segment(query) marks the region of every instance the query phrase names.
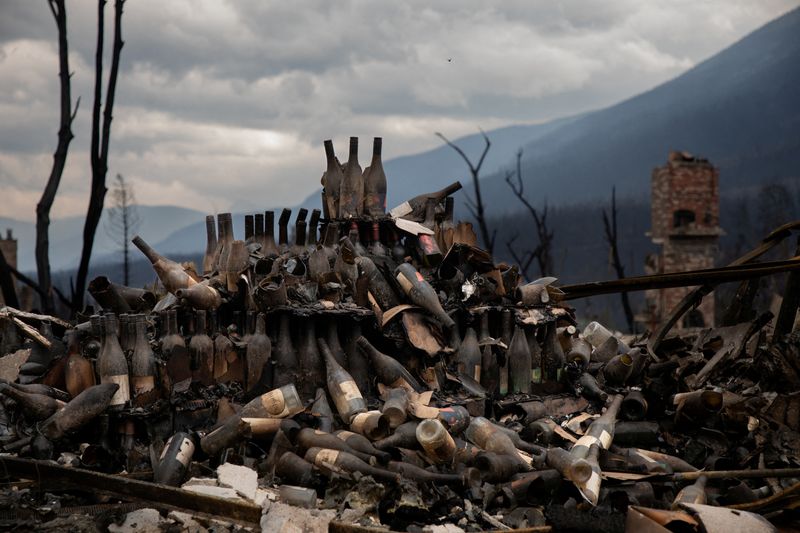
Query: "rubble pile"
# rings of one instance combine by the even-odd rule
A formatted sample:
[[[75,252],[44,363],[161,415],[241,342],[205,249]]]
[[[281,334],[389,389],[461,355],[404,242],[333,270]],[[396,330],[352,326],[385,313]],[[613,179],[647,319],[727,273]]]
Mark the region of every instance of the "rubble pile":
[[[582,327],[552,277],[524,284],[515,265],[498,264],[478,246],[470,224],[453,222],[453,194],[460,184],[410,199],[386,214],[386,182],[376,138],[372,163],[362,172],[357,160],[357,139],[351,138],[350,159],[342,166],[327,140],[322,210],[299,210],[289,242],[290,209],[279,213],[276,243],[273,211],[245,217],[244,240],[236,240],[230,213],[207,218],[208,242],[201,268],[170,261],[137,236],[132,242],[149,258],[160,282],[153,290],[122,287],[100,276],[88,288],[101,310],[71,322],[3,307],[0,370],[0,471],[8,487],[1,492],[0,525],[89,531],[178,530],[349,531],[359,526],[405,531],[471,531],[534,528],[527,531],[719,531],[769,531],[797,520],[800,501],[800,333],[771,336],[770,315],[649,341],[615,334],[596,321]]]

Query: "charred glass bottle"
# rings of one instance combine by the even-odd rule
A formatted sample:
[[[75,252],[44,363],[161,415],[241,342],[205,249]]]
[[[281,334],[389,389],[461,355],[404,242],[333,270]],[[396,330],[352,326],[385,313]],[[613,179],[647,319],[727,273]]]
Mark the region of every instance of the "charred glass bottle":
[[[515,326],[512,340],[506,355],[508,359],[508,368],[509,392],[515,393],[519,392],[526,393],[530,393],[530,387],[532,379],[532,375],[531,354],[524,331],[519,326]]]
[[[130,399],[130,389],[128,365],[117,338],[118,325],[116,317],[112,314],[103,316],[103,324],[104,336],[102,348],[98,359],[97,368],[101,384],[115,383],[119,386],[110,403],[110,408],[122,408]]]
[[[376,217],[384,214],[386,210],[386,203],[387,181],[381,159],[382,143],[382,137],[375,137],[373,141],[373,154],[371,163],[364,172],[364,213],[370,216]]]
[[[325,202],[330,218],[339,218],[340,190],[343,179],[342,169],[335,154],[333,144],[331,140],[324,140],[327,167],[323,178],[324,184]]]
[[[410,263],[403,263],[396,268],[395,275],[398,282],[408,297],[413,303],[422,307],[428,311],[442,323],[445,327],[449,328],[453,326],[454,322],[450,316],[446,313],[442,307],[435,290]]]
[[[340,186],[339,213],[340,218],[350,218],[360,216],[364,201],[364,178],[361,166],[358,161],[358,137],[350,137],[350,145],[349,158],[345,166],[343,178]]]
[[[195,322],[194,333],[189,342],[188,349],[195,381],[207,386],[213,384],[214,356],[214,344],[207,333],[206,314],[206,310],[197,310],[195,314]]]
[[[292,342],[290,328],[289,315],[284,313],[280,315],[279,324],[279,331],[276,344],[274,348],[273,355],[275,363],[274,376],[274,386],[277,388],[297,382],[299,369],[297,356],[293,347]]]
[[[184,269],[181,265],[160,255],[152,248],[140,237],[136,236],[132,241],[147,257],[151,262],[153,268],[167,291],[173,293],[177,290],[183,288],[187,288],[197,283]]]
[[[131,359],[131,383],[133,387],[134,396],[138,396],[152,391],[155,387],[156,366],[154,353],[151,348],[147,334],[147,325],[144,315],[135,315],[134,324],[136,334],[134,347]]]
[[[367,411],[366,403],[361,393],[351,375],[337,362],[327,344],[323,339],[318,339],[318,348],[325,360],[327,372],[327,387],[336,407],[337,411],[344,422],[348,424],[356,414]]]

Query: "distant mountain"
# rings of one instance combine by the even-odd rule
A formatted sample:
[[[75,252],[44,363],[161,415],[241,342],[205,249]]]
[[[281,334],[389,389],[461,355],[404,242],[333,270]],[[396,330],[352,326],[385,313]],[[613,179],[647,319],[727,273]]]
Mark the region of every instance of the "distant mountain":
[[[191,209],[173,206],[136,206],[141,223],[137,232],[150,244],[164,240],[177,228],[183,227],[199,220],[204,221],[205,214]],[[76,269],[81,253],[84,216],[76,216],[52,220],[49,233],[51,268],[54,271],[65,269]],[[0,217],[0,230],[4,236],[7,228],[11,229],[18,242],[18,268],[22,271],[35,271],[35,224],[2,217]],[[119,246],[106,229],[107,209],[97,229],[93,251],[93,262],[112,262],[119,254]],[[205,241],[205,233],[203,229],[201,246]]]
[[[563,124],[524,144],[523,174],[531,199],[547,197],[552,204],[573,203],[607,197],[613,184],[626,194],[644,196],[649,193],[651,168],[665,163],[669,149],[686,150],[705,157],[720,168],[720,186],[723,192],[773,182],[799,181],[800,175],[800,38],[800,12],[798,8],[771,22],[678,77],[634,98]],[[484,179],[484,193],[490,211],[505,212],[510,194],[501,172]],[[508,158],[506,168],[513,168],[514,158]]]

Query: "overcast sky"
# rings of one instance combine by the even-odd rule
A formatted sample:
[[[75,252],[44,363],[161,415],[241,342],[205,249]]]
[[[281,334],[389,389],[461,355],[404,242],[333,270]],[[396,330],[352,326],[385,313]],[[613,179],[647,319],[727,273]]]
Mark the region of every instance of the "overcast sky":
[[[516,123],[532,123],[606,106],[666,81],[799,4],[797,0],[750,0],[678,1],[604,0],[600,2],[507,1],[499,2],[457,0],[426,2],[211,0],[127,0],[123,20],[123,49],[111,138],[109,181],[120,172],[133,184],[139,204],[176,204],[209,212],[293,205],[317,188],[324,165],[323,139],[332,138],[341,155],[346,151],[347,136],[358,135],[369,150],[371,136],[383,136],[385,159],[438,146],[435,130],[452,137]],[[31,221],[50,169],[57,138],[59,103],[56,27],[45,0],[0,0],[0,215]],[[54,217],[85,213],[90,179],[89,146],[96,33],[96,1],[67,0],[73,98],[82,97],[66,169],[53,213]],[[106,5],[107,53],[111,48],[113,2]]]

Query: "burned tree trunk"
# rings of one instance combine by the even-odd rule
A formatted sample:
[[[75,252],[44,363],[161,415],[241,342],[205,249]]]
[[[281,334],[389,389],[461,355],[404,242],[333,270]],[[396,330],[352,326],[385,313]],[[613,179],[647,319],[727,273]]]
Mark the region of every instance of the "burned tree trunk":
[[[83,234],[83,246],[73,296],[73,307],[79,309],[83,307],[83,303],[89,264],[92,252],[96,230],[102,214],[104,201],[107,190],[106,181],[109,141],[120,55],[124,43],[121,36],[121,22],[124,0],[115,0],[114,37],[111,65],[101,126],[100,120],[102,93],[102,75],[104,28],[104,9],[106,0],[98,0],[98,33],[96,55],[94,97],[91,142],[91,160],[92,178],[90,198]]]
[[[71,91],[68,52],[66,9],[64,0],[49,0],[48,4],[55,19],[58,31],[60,95],[60,123],[57,146],[53,158],[53,166],[45,188],[36,209],[36,240],[35,251],[37,267],[38,284],[41,290],[41,304],[45,312],[52,313],[54,306],[51,285],[52,286],[49,258],[49,239],[50,211],[54,202],[66,162],[69,145],[74,136],[71,130],[71,125],[79,108],[80,99],[77,100],[74,113],[71,109]]]
[[[487,224],[485,209],[482,199],[481,188],[479,180],[480,171],[486,156],[491,146],[491,143],[487,135],[481,130],[485,143],[484,149],[477,163],[474,165],[464,151],[453,143],[442,134],[437,131],[436,135],[457,152],[467,165],[471,175],[475,197],[474,201],[466,196],[466,205],[472,215],[478,224],[484,246],[489,253],[493,253],[496,231],[491,232]]]
[[[609,216],[605,209],[603,211],[603,220],[605,231],[605,238],[609,245],[609,250],[611,263],[619,279],[625,278],[624,268],[619,256],[617,222],[617,211],[615,197],[615,188],[612,189],[611,215]],[[634,332],[634,319],[633,314],[628,296],[626,292],[622,292],[621,297],[629,332]]]

